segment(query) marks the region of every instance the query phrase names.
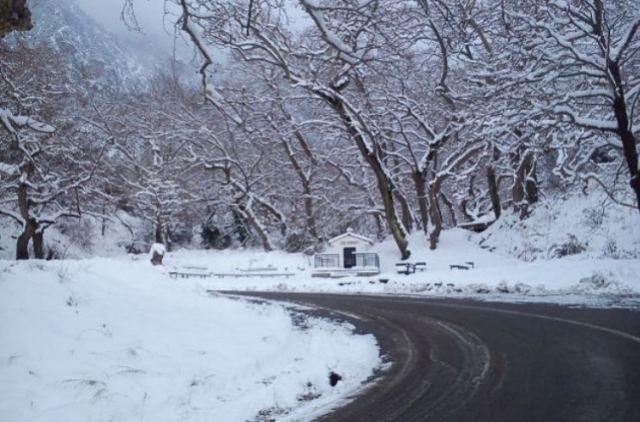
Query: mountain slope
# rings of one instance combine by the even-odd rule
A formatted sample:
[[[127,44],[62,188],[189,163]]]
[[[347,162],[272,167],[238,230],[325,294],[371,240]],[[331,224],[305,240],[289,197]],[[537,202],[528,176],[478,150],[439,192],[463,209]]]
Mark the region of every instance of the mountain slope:
[[[65,57],[67,75],[78,86],[90,91],[106,89],[111,87],[144,83],[151,72],[141,64],[134,52],[122,44],[118,39],[90,17],[72,1],[48,0],[34,0],[31,5],[34,27],[30,32],[12,34],[6,41],[11,45],[46,46],[53,55],[61,55]]]

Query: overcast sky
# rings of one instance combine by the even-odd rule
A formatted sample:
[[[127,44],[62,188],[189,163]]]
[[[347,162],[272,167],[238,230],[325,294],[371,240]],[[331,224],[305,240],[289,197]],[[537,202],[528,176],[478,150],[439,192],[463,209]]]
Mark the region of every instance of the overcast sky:
[[[174,32],[173,24],[177,18],[177,12],[175,8],[165,12],[165,0],[134,0],[136,17],[141,28],[141,33],[129,29],[121,19],[121,14],[124,0],[74,0],[82,9],[107,29],[125,39],[140,45],[152,46],[170,54],[173,48]],[[184,51],[187,47],[184,42],[178,41],[178,48]]]
[[[75,0],[77,4],[83,8],[86,12],[112,32],[122,33],[130,32],[120,18],[124,0]],[[152,35],[167,32],[163,30],[164,4],[164,0],[134,0],[136,16],[144,32]],[[169,30],[171,25],[168,21],[166,26]],[[170,21],[172,16],[168,16]]]

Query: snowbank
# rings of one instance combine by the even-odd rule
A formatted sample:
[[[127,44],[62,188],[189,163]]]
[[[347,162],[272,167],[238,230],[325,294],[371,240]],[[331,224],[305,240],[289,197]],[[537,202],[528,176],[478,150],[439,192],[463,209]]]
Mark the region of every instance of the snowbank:
[[[156,269],[144,260],[135,262],[128,258],[46,262],[21,262],[0,261],[0,415],[6,421],[195,421],[212,420],[217,421],[298,420],[326,410],[358,389],[380,363],[375,339],[369,335],[354,335],[351,327],[296,315],[279,305],[254,303],[213,296],[193,282],[171,280],[162,269]],[[328,377],[332,370],[345,378],[335,387],[329,386]]]
[[[145,222],[122,211],[111,214],[113,221],[103,220],[99,218],[85,215],[80,219],[71,218],[63,219],[46,230],[44,236],[46,254],[50,253],[57,259],[76,259],[96,257],[116,257],[124,255],[127,251],[134,250],[141,252],[147,252],[152,242],[153,229]],[[16,240],[21,232],[21,227],[12,220],[5,218],[0,220],[0,259],[15,259]],[[148,243],[142,239],[149,239]]]
[[[607,201],[603,194],[592,193],[588,196],[576,194],[566,198],[550,198],[536,205],[531,215],[526,220],[520,220],[516,214],[506,211],[499,221],[477,237],[482,246],[498,253],[509,255],[525,261],[543,260],[578,255],[583,259],[592,259],[609,258],[615,259],[640,258],[640,217],[637,209],[619,206]]]

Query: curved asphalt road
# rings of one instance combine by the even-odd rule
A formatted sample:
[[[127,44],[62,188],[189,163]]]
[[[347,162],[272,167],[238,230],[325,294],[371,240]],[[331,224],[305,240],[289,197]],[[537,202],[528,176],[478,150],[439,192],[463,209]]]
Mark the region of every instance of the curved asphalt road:
[[[393,364],[361,396],[347,405],[319,419],[324,422],[440,421],[543,422],[559,421],[594,422],[640,421],[640,312],[629,310],[576,309],[550,305],[516,305],[454,300],[434,300],[387,297],[268,293],[252,293],[248,296],[302,303],[322,307],[335,318],[349,320],[362,331],[375,334],[385,355]]]

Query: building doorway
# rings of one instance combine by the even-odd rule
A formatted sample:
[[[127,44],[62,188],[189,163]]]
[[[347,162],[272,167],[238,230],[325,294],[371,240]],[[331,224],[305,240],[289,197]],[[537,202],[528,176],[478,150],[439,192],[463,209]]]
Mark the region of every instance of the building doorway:
[[[344,248],[343,251],[343,258],[344,268],[352,268],[356,266],[356,253],[355,255],[356,248],[352,247],[348,247],[350,248]]]

